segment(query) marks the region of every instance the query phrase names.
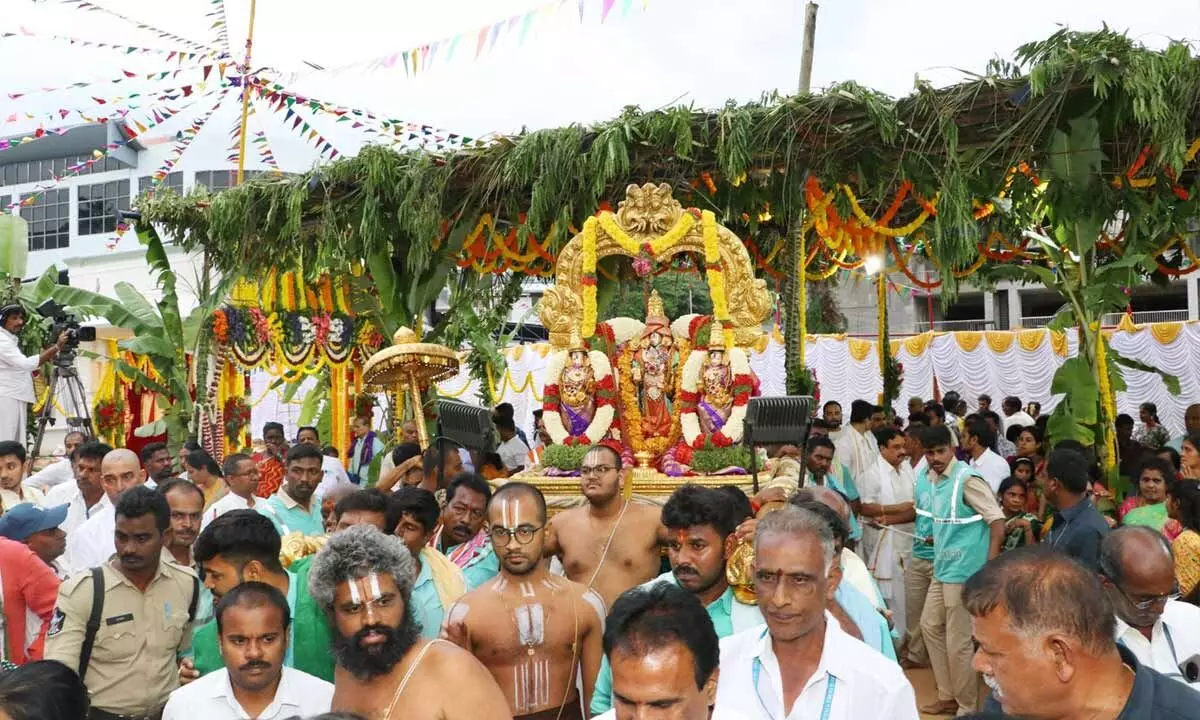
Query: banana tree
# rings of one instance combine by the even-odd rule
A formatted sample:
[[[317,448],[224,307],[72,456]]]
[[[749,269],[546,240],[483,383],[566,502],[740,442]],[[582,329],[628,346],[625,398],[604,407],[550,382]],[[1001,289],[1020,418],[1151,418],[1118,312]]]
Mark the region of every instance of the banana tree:
[[[55,286],[52,296],[81,317],[104,318],[113,326],[131,332],[134,336],[118,342],[118,348],[147,358],[154,372],[146,373],[119,358],[108,358],[126,376],[142,387],[156,393],[162,413],[162,419],[134,430],[140,435],[166,434],[173,455],[189,436],[198,430],[196,408],[190,389],[190,375],[187,356],[200,348],[202,338],[208,327],[208,319],[227,294],[232,278],[222,279],[185,318],[181,311],[177,291],[178,276],[171,266],[165,246],[153,227],[147,226],[137,230],[138,241],[146,248],[146,262],[160,292],[158,301],[151,301],[127,281],[114,284],[115,298],[75,287]],[[197,367],[207,367],[207,359],[198,359]]]
[[[1179,379],[1113,351],[1103,336],[1100,325],[1105,314],[1120,312],[1127,306],[1129,289],[1146,281],[1156,269],[1155,249],[1163,229],[1155,218],[1165,216],[1147,207],[1147,212],[1131,217],[1116,188],[1104,180],[1107,159],[1102,148],[1101,124],[1092,112],[1085,112],[1053,132],[1044,168],[1047,183],[1031,196],[1039,230],[1029,232],[1044,252],[1044,261],[1005,265],[995,274],[1037,283],[1056,290],[1066,301],[1049,326],[1053,330],[1077,329],[1079,341],[1078,355],[1064,362],[1052,379],[1051,393],[1063,395],[1048,421],[1047,430],[1051,443],[1069,439],[1094,447],[1102,466],[1109,470],[1111,481],[1116,481],[1113,394],[1125,388],[1122,368],[1159,373],[1170,392],[1179,393]],[[1126,208],[1124,252],[1119,256],[1099,243],[1106,226],[1120,216],[1122,207]]]

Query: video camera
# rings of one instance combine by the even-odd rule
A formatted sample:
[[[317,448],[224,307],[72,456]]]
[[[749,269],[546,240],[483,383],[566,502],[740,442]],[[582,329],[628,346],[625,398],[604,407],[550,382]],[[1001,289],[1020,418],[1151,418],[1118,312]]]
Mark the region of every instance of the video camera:
[[[96,340],[96,328],[82,326],[78,318],[53,300],[47,300],[35,308],[38,314],[48,319],[52,320],[53,324],[49,332],[49,342],[55,342],[64,331],[67,335],[67,343],[63,350],[56,359],[56,362],[69,363],[74,359],[75,352],[81,342],[85,341],[90,342]]]

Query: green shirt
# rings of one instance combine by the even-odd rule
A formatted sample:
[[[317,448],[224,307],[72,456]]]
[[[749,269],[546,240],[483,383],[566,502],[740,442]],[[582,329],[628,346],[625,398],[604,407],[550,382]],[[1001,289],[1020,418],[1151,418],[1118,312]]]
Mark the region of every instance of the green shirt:
[[[466,566],[461,568],[464,578],[466,591],[469,592],[479,587],[499,573],[500,569],[500,563],[492,545],[489,540],[485,549],[479,550]],[[459,546],[453,546],[444,553],[449,557]]]
[[[712,622],[718,638],[728,637],[736,632],[763,622],[761,613],[756,606],[750,606],[737,603],[731,587],[727,587],[724,593],[714,601],[706,606],[706,610]],[[593,716],[607,711],[612,708],[612,671],[607,657],[605,655],[595,684],[590,709]],[[679,583],[672,572],[668,572],[640,587],[647,587],[659,582]],[[735,603],[739,606],[737,610],[741,621],[735,629]]]
[[[292,623],[289,629],[289,649],[284,664],[329,682],[333,682],[335,663],[330,651],[331,637],[326,616],[308,592],[308,582],[312,556],[295,561],[288,572],[289,582],[288,602],[292,615]],[[201,676],[222,669],[224,664],[220,651],[215,618],[196,630],[193,638],[194,664]]]
[[[261,514],[269,518],[281,536],[294,532],[299,532],[307,536],[315,536],[324,535],[324,524],[321,512],[321,503],[314,499],[310,501],[310,509],[306,510],[294,500],[282,489],[270,498],[256,502],[255,509]]]

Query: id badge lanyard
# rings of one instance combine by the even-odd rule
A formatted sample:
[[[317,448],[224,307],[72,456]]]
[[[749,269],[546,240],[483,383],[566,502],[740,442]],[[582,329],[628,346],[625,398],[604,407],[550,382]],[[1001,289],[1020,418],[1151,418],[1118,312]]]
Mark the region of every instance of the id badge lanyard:
[[[764,716],[769,720],[786,720],[775,718],[767,707],[761,695],[759,684],[762,666],[761,660],[755,657],[752,668],[752,681],[755,693]],[[820,720],[830,720],[837,679],[827,673],[827,684],[821,711]]]

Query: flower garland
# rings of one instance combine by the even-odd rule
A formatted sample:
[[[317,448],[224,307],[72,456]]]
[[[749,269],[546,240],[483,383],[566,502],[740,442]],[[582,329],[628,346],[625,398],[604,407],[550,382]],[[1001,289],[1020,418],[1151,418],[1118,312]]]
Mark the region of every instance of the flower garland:
[[[595,218],[588,218],[584,225],[582,233],[582,275],[581,282],[583,298],[583,312],[581,333],[584,338],[589,338],[595,334],[597,319],[597,280],[596,276],[597,256],[597,239],[596,228],[598,223]]]
[[[123,391],[118,390],[112,399],[103,401],[96,404],[95,409],[97,435],[101,438],[116,442],[123,443],[125,437],[126,421],[126,409],[122,399]]]
[[[251,409],[244,398],[240,396],[233,396],[226,401],[223,408],[224,430],[225,437],[232,443],[236,443],[240,441],[245,430],[251,422]]]
[[[677,244],[693,229],[698,218],[694,209],[688,209],[680,217],[672,228],[657,238],[646,243],[640,244],[623,230],[616,221],[612,212],[604,212],[599,215],[599,223],[604,232],[629,254],[636,257],[643,254],[647,254],[653,257],[659,256]]]
[[[645,438],[642,424],[643,418],[637,396],[636,387],[632,380],[632,364],[634,352],[634,343],[627,343],[618,361],[621,383],[620,387],[622,416],[624,423],[627,428],[629,446],[634,453],[647,452],[655,458],[662,456],[666,451],[678,443],[681,431],[681,413],[673,413],[671,429],[666,437]],[[680,357],[688,356],[686,343],[680,347]]]
[[[560,414],[561,408],[560,391],[558,382],[569,358],[569,352],[561,349],[550,356],[545,377],[552,380],[543,387],[543,423],[553,443],[567,445],[592,445],[606,437],[612,428],[615,418],[616,389],[610,361],[603,353],[592,351],[587,353],[594,372],[595,388],[595,410],[591,423],[582,435],[572,436],[564,425]]]
[[[746,352],[740,348],[735,347],[726,351],[733,377],[731,389],[733,396],[733,403],[730,415],[722,429],[712,434],[703,433],[699,422],[698,407],[701,398],[700,385],[701,369],[708,352],[701,349],[693,350],[682,370],[678,400],[680,404],[680,420],[684,443],[694,450],[709,447],[729,447],[741,441],[744,431],[744,423],[748,402],[754,391],[755,383]]]
[[[229,305],[215,311],[211,318],[213,335],[219,345],[230,348],[238,362],[245,367],[257,367],[273,351],[274,360],[290,369],[311,370],[313,364],[322,365],[327,361],[334,365],[349,362],[357,346],[378,347],[382,340],[367,321],[345,314],[320,311],[280,310],[268,313],[258,306],[244,307]]]
[[[1112,387],[1110,382],[1106,343],[1103,333],[1097,333],[1096,362],[1099,369],[1098,378],[1100,400],[1103,414],[1100,420],[1100,425],[1104,430],[1104,438],[1106,455],[1105,462],[1105,470],[1111,471],[1116,465],[1117,451],[1115,441],[1115,434],[1112,429],[1112,425],[1117,415]]]
[[[707,280],[712,301],[714,319],[722,325],[727,350],[732,349],[734,340],[728,306],[727,289],[720,254],[718,227],[715,214],[708,210],[702,212],[703,236]]]

